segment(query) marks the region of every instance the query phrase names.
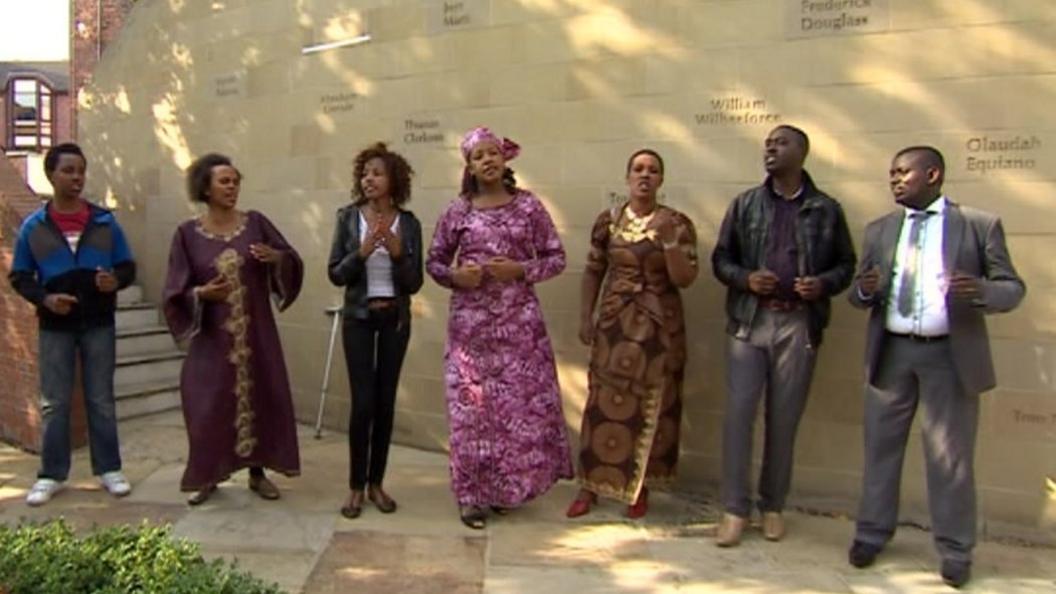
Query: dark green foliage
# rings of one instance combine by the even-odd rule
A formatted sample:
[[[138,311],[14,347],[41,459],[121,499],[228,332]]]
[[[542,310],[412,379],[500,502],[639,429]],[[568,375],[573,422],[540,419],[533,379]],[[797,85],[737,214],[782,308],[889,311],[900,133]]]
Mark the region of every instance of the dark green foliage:
[[[240,573],[234,565],[218,560],[208,562],[203,559],[196,544],[171,538],[170,527],[155,527],[144,523],[141,527],[118,526],[99,529],[79,538],[62,519],[37,525],[27,524],[15,528],[0,525],[0,594],[278,594],[282,591],[275,585],[268,585],[246,573]]]

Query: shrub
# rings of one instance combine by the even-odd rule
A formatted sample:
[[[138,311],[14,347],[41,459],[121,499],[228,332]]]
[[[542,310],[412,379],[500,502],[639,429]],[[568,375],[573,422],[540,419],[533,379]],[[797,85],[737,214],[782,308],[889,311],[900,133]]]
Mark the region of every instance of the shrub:
[[[155,527],[145,523],[139,527],[119,526],[98,529],[83,537],[78,537],[62,519],[41,524],[25,524],[14,528],[0,525],[0,593],[21,594],[281,594],[277,585],[270,585],[220,560],[205,562],[197,545],[185,540],[171,538],[171,526]]]

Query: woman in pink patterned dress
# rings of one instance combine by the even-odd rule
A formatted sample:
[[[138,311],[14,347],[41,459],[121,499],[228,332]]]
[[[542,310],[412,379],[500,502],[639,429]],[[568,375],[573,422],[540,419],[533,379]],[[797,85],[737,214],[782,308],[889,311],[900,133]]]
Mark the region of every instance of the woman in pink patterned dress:
[[[558,275],[565,268],[565,254],[553,224],[542,203],[530,192],[517,188],[506,162],[518,154],[519,146],[478,127],[465,135],[460,146],[466,162],[461,193],[440,216],[426,263],[427,272],[439,284],[452,290],[445,358],[446,393],[450,428],[450,463],[452,486],[464,524],[474,529],[483,529],[488,508],[497,512],[516,507],[547,491],[558,479],[571,478],[573,472],[552,350],[533,285]]]

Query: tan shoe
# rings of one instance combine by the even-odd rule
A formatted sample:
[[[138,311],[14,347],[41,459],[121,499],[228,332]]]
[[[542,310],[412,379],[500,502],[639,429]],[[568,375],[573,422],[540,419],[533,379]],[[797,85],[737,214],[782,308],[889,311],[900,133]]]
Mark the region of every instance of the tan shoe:
[[[732,547],[737,546],[740,542],[742,533],[747,523],[747,518],[743,518],[730,513],[725,513],[716,532],[716,545],[720,547]]]
[[[262,499],[269,500],[276,500],[280,498],[280,492],[276,486],[269,479],[264,476],[250,476],[248,485],[250,490],[258,494]]]
[[[779,541],[785,536],[786,530],[782,512],[764,512],[762,518],[762,529],[764,537],[770,541]]]

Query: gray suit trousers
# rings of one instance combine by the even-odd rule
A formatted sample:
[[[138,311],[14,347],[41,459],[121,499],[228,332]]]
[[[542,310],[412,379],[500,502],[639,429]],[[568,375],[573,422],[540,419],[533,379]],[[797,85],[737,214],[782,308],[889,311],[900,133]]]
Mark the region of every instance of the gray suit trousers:
[[[728,338],[727,369],[727,393],[723,435],[722,501],[727,512],[742,517],[750,516],[751,504],[749,487],[753,428],[760,400],[764,400],[765,414],[765,435],[762,465],[758,486],[759,508],[763,511],[782,511],[791,483],[795,437],[806,403],[816,358],[816,350],[810,345],[808,312],[804,309],[790,312],[776,312],[759,308],[747,340]]]
[[[954,364],[949,340],[922,342],[889,334],[885,337],[873,385],[867,385],[865,392],[865,459],[862,494],[856,528],[856,540],[882,547],[894,534],[898,518],[900,483],[907,438],[918,406],[922,407],[922,440],[926,466],[929,506],[936,548],[944,559],[968,561],[975,543],[976,527],[976,498],[973,469],[980,395],[966,392]]]

